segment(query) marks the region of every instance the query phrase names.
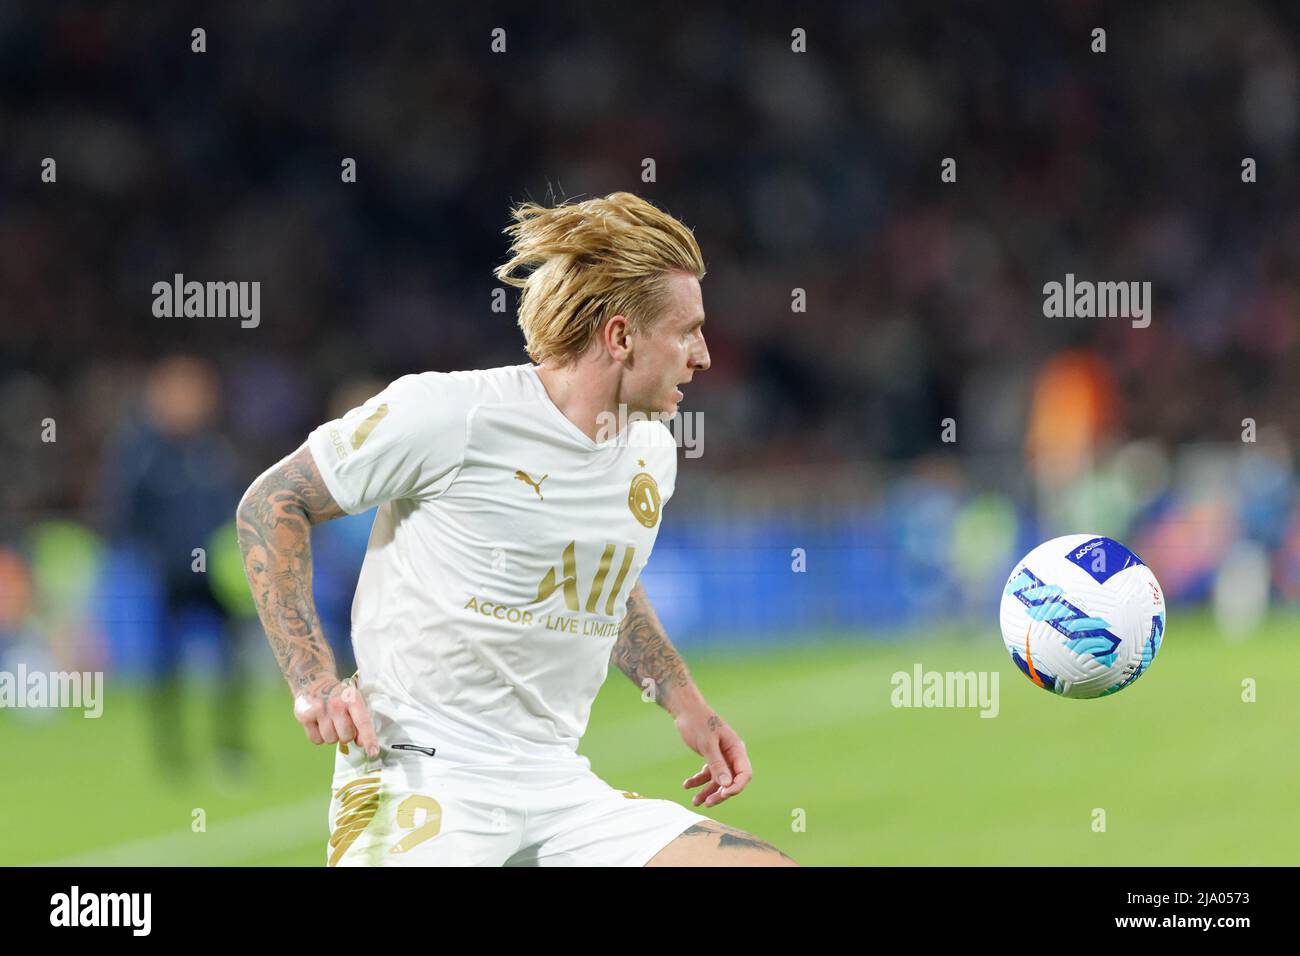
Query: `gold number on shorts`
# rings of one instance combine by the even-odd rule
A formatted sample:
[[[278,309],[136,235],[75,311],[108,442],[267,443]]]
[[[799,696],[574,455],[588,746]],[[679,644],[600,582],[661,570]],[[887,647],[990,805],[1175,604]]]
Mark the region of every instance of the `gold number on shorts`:
[[[391,848],[390,853],[404,853],[438,834],[441,828],[442,812],[440,804],[432,797],[416,794],[405,798],[397,807],[397,824],[400,828],[412,830]],[[424,822],[417,827],[416,818],[418,810],[424,810]]]

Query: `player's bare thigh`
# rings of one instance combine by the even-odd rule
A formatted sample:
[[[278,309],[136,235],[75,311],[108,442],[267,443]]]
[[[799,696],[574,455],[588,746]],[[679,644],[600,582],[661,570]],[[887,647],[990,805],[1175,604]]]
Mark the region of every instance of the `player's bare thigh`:
[[[799,866],[796,862],[773,846],[744,831],[713,821],[693,825],[667,845],[648,862],[646,866]]]

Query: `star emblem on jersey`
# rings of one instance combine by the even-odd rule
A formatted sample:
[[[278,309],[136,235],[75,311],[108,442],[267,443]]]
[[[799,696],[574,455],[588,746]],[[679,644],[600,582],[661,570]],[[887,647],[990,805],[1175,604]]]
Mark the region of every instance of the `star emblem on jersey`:
[[[628,505],[634,517],[645,527],[653,528],[659,520],[661,500],[657,483],[652,475],[641,471],[631,479],[628,495]]]
[[[534,489],[538,496],[539,500],[545,500],[540,490],[540,485],[550,474],[545,474],[535,482],[523,470],[517,470],[514,475],[515,479],[522,481]]]

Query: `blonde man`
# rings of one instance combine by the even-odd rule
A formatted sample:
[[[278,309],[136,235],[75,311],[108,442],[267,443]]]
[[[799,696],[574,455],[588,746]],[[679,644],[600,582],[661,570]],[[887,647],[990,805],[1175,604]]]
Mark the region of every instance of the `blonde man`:
[[[315,429],[300,448],[254,481],[238,506],[238,524],[246,571],[266,633],[294,696],[295,715],[314,744],[337,744],[328,865],[792,865],[769,844],[676,804],[615,789],[596,776],[576,748],[611,660],[671,714],[684,742],[706,762],[683,786],[696,789],[695,806],[713,807],[744,790],[753,773],[742,740],[707,704],[663,630],[639,580],[675,484],[677,452],[662,422],[632,414],[672,416],[683,397],[680,387],[709,367],[700,284],[706,268],[691,231],[634,194],[614,195],[550,208],[527,202],[513,211],[511,257],[496,274],[521,290],[519,322],[532,363],[485,370],[404,375],[359,407]],[[353,604],[352,636],[359,672],[341,681],[312,605],[310,526],[379,505]],[[609,433],[614,420],[628,422],[623,432]]]

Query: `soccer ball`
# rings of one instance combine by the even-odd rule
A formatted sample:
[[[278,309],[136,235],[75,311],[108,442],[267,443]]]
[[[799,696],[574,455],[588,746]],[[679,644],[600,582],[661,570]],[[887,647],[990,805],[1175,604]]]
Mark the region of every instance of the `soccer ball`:
[[[1139,678],[1154,660],[1164,636],[1166,614],[1163,595],[1155,576],[1136,554],[1112,539],[1094,534],[1077,534],[1055,538],[1033,549],[1015,566],[1005,586],[1001,602],[1000,619],[1004,642],[1018,668],[1036,685],[1066,698],[1094,698],[1113,694]]]

